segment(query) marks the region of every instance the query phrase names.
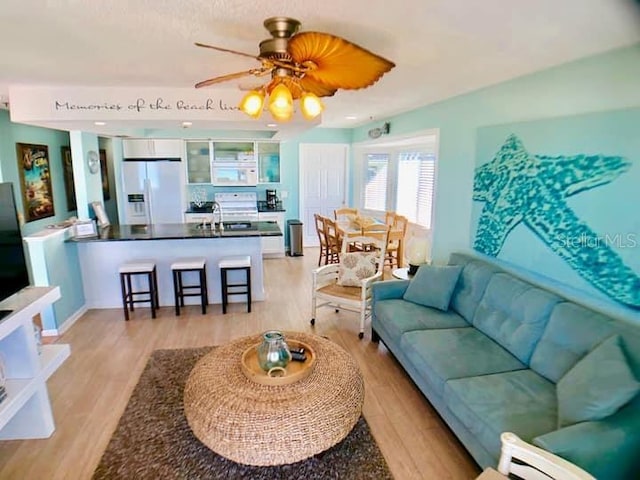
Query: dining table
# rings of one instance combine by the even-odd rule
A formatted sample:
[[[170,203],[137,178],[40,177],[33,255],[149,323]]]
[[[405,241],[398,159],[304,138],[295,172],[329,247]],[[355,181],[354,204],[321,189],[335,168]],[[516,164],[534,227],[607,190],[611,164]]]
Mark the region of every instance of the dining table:
[[[342,237],[350,235],[365,235],[364,229],[375,224],[385,225],[383,221],[371,216],[348,216],[347,218],[338,220],[336,222],[336,228],[340,236]],[[403,262],[404,256],[404,233],[402,229],[397,229],[390,227],[387,245],[392,244],[398,244],[397,254],[398,252],[398,268],[402,268],[404,264]]]

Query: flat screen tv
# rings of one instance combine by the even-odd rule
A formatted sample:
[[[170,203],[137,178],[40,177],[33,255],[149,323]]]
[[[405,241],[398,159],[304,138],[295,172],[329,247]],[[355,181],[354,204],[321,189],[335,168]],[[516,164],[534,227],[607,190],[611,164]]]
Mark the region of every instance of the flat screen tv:
[[[12,183],[0,183],[0,301],[29,285],[29,278],[24,254],[23,243],[19,225],[15,200]]]

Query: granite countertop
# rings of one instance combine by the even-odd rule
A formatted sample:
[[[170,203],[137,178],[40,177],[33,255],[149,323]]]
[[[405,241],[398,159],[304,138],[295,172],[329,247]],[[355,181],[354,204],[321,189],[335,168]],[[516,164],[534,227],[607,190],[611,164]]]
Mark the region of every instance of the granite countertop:
[[[264,213],[265,212],[285,212],[286,210],[284,209],[281,201],[277,201],[276,206],[275,208],[269,208],[266,201],[258,201],[257,204],[258,212]]]
[[[218,230],[204,229],[195,223],[185,224],[126,225],[114,225],[101,229],[98,236],[73,238],[66,241],[81,242],[110,241],[147,240],[190,239],[217,238],[231,238],[265,236],[283,236],[282,232],[276,223],[270,222],[224,222],[225,227],[222,232]]]

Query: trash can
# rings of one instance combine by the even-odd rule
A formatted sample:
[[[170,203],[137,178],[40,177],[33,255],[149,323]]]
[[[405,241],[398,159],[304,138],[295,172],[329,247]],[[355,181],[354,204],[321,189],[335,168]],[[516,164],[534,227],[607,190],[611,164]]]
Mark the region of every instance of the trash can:
[[[300,220],[296,219],[288,219],[287,222],[287,227],[289,234],[289,252],[290,256],[303,256],[303,244],[302,240],[303,236],[303,224]]]

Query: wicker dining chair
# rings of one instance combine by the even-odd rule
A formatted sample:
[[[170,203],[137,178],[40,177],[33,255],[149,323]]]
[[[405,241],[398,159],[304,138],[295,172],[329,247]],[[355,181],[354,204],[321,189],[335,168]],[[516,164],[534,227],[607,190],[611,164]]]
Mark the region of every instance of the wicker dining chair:
[[[390,229],[387,247],[387,251],[385,261],[386,264],[393,268],[402,266],[403,259],[399,257],[403,254],[402,244],[406,235],[409,221],[407,217],[398,214],[394,214],[393,219],[393,224],[391,224]]]
[[[334,217],[335,221],[340,222],[348,221],[358,216],[358,208],[353,208],[343,207],[338,209],[334,210]]]
[[[329,257],[328,244],[325,232],[325,223],[324,221],[326,217],[316,213],[314,215],[314,219],[316,231],[319,239],[319,246],[320,246],[318,262],[318,266],[329,263],[328,260]]]

